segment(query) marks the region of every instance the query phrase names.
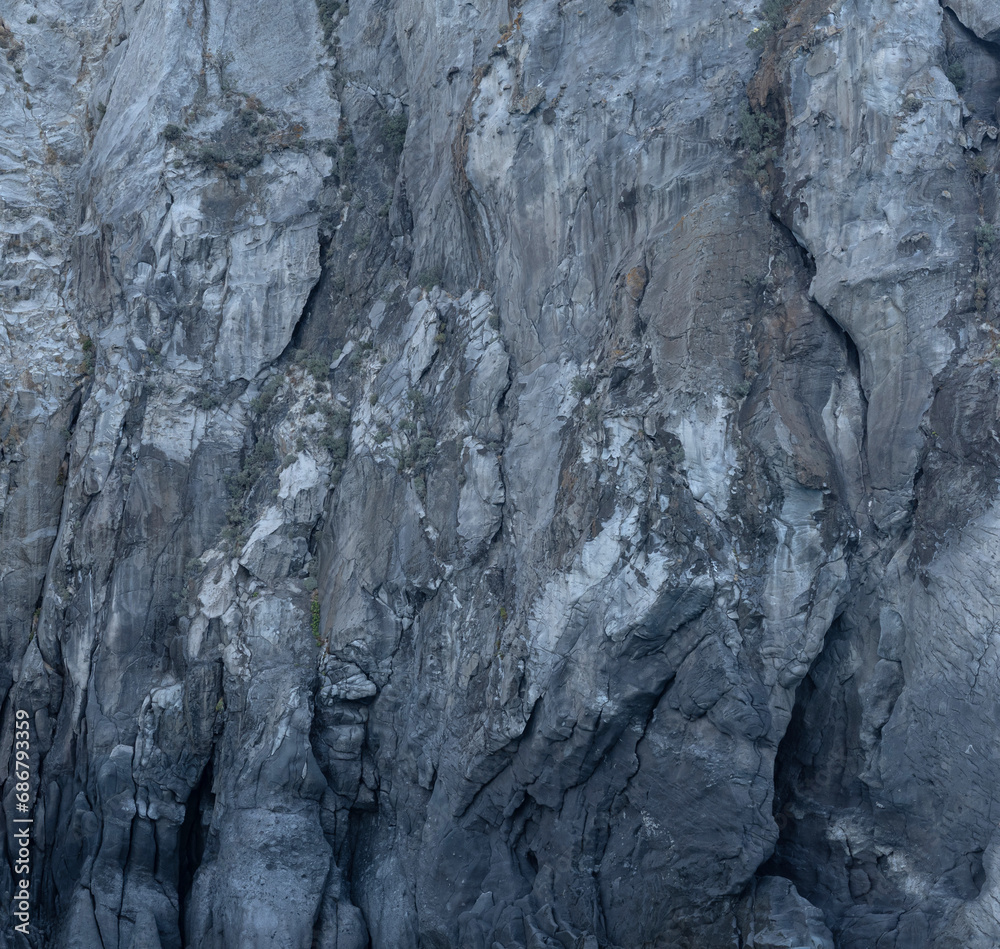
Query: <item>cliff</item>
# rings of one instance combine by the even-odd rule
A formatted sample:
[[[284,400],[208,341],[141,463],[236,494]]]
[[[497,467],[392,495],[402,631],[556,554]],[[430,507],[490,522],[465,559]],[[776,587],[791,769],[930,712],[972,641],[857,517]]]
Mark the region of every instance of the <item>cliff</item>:
[[[5,921],[4,945],[66,949],[514,949],[518,948],[992,949],[1000,938],[998,834],[1000,589],[997,99],[1000,93],[1000,3],[989,0],[763,0],[530,0],[472,4],[438,0],[167,0],[127,4],[7,0],[0,10],[0,352],[0,758],[13,763],[18,709],[31,716],[31,935]],[[15,770],[4,782],[2,892],[14,893]]]

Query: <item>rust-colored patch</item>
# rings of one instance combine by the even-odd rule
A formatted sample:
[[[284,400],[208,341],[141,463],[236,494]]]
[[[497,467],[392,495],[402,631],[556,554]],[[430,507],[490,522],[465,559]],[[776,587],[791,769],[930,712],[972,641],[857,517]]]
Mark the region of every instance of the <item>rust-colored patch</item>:
[[[643,297],[648,281],[648,273],[644,264],[631,268],[626,277],[626,288],[633,301],[639,303]]]
[[[473,103],[478,93],[482,79],[491,68],[488,62],[474,68],[472,86],[452,145],[453,165],[456,174],[457,184],[459,195],[463,197],[471,191],[471,185],[466,172],[465,165],[468,154],[468,132],[474,126],[473,115]]]

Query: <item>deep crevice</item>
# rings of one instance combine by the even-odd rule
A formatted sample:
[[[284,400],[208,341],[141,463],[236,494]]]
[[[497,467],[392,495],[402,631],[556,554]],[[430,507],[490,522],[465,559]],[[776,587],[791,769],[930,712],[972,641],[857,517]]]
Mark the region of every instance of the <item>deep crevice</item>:
[[[214,803],[212,755],[211,754],[199,781],[190,794],[186,803],[184,819],[178,832],[177,850],[178,854],[178,918],[182,947],[186,947],[186,918],[190,896],[195,876],[202,862],[206,845],[207,829],[204,816]]]
[[[838,616],[828,629],[822,649],[797,687],[791,717],[775,756],[773,814],[779,833],[772,855],[757,869],[756,877],[777,876],[790,880],[801,895],[824,913],[826,924],[836,934],[838,922],[853,903],[849,880],[851,869],[829,834],[830,815],[849,812],[865,805],[865,790],[858,777],[860,767],[857,729],[861,719],[860,698],[853,678],[843,671],[851,663],[851,632]]]

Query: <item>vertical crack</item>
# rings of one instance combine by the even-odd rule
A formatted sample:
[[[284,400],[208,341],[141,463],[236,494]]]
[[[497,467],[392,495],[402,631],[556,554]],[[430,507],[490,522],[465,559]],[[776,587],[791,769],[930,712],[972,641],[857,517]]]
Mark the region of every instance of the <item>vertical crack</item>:
[[[177,884],[178,906],[178,921],[182,947],[187,947],[187,916],[194,879],[204,857],[207,834],[206,815],[210,815],[214,803],[213,782],[214,747],[208,761],[197,784],[189,795],[185,808],[185,816],[178,833],[177,849],[178,857],[178,879]]]

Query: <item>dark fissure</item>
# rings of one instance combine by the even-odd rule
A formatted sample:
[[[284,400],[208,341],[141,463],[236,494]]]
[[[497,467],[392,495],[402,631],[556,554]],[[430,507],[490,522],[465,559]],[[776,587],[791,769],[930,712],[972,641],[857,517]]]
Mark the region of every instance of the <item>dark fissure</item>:
[[[186,936],[186,919],[190,895],[195,876],[203,860],[211,811],[214,802],[212,761],[209,760],[198,783],[192,791],[186,805],[185,816],[178,834],[178,884],[179,926],[183,945],[187,945]]]
[[[853,902],[851,885],[853,862],[832,833],[839,816],[864,806],[865,789],[858,777],[860,763],[858,738],[861,722],[861,707],[853,676],[848,673],[853,654],[850,630],[842,618],[836,619],[828,633],[823,650],[797,688],[791,720],[775,759],[773,812],[780,833],[773,855],[759,868],[758,877],[779,876],[791,880],[800,894],[823,911],[828,926],[836,933],[840,917]],[[863,889],[858,879],[856,889]]]

